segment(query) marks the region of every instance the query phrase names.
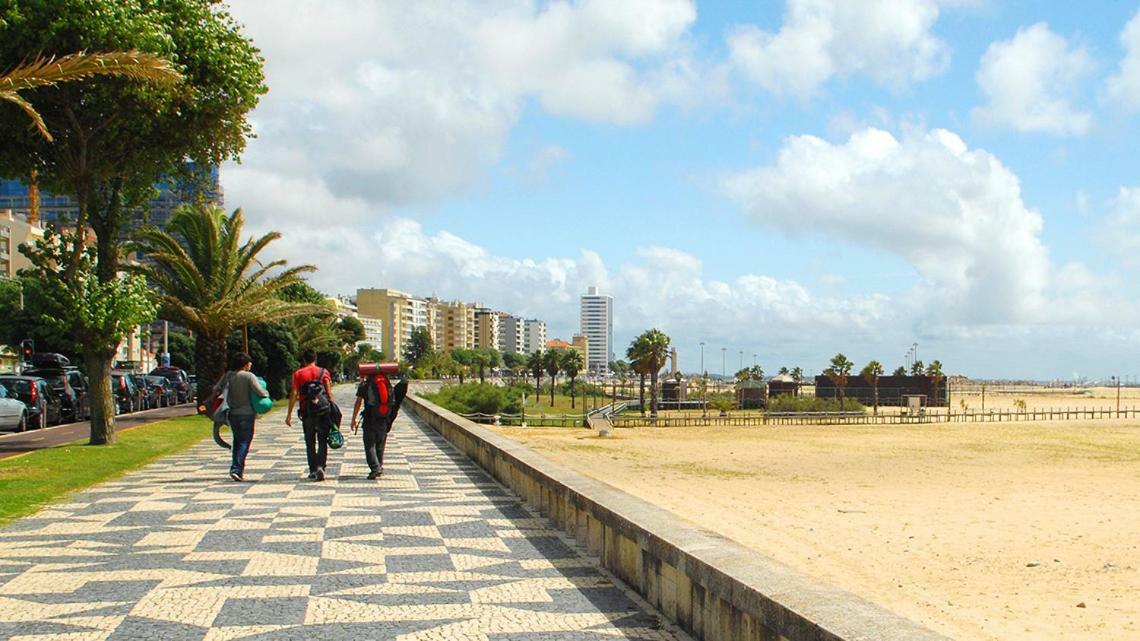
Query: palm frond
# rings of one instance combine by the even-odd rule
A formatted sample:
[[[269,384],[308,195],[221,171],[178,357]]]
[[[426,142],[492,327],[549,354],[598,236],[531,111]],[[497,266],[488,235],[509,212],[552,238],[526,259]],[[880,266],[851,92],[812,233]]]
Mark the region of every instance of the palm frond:
[[[21,91],[99,75],[117,75],[139,80],[163,83],[177,82],[183,78],[169,61],[155,54],[135,51],[120,52],[87,53],[83,52],[57,57],[39,57],[29,63],[17,67],[0,75],[0,91]]]
[[[40,134],[49,142],[55,141],[50,134],[41,116],[33,106],[14,91],[0,91],[0,100],[11,102],[22,109],[29,117]]]

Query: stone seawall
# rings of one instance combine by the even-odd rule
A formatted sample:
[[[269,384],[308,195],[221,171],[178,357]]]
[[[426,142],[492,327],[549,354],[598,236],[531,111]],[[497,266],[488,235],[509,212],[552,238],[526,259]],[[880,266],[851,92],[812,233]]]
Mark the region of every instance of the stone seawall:
[[[698,640],[711,641],[945,641],[946,638],[852,594],[824,585],[733,541],[687,523],[661,508],[548,460],[528,448],[412,394],[405,400],[405,409],[416,414],[451,443],[599,557],[602,565]]]

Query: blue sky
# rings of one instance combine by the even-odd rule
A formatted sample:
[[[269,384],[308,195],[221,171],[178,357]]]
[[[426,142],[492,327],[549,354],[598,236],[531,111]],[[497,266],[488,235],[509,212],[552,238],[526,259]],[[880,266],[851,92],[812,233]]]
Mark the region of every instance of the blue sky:
[[[753,354],[769,372],[785,364],[817,371],[835,351],[896,367],[913,341],[924,359],[940,358],[949,371],[984,377],[1062,378],[1139,372],[1134,249],[1140,249],[1140,190],[1135,153],[1140,102],[1140,2],[1000,2],[996,0],[794,0],[766,3],[615,0],[562,3],[514,1],[403,5],[346,0],[296,3],[287,15],[267,0],[235,3],[231,8],[266,56],[270,93],[253,117],[259,134],[240,165],[222,172],[229,207],[242,206],[255,228],[279,228],[287,235],[276,250],[291,261],[318,263],[317,285],[332,292],[382,286],[475,301],[548,321],[554,336],[576,331],[577,297],[592,283],[615,295],[617,345],[651,325],[667,330],[679,348],[684,369],[697,370],[700,350]]]

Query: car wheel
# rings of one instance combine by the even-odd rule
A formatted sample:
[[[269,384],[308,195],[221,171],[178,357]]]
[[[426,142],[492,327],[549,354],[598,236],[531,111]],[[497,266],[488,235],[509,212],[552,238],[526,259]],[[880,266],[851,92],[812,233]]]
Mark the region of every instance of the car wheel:
[[[26,431],[27,427],[27,416],[26,412],[21,412],[16,428],[16,432],[22,432]]]

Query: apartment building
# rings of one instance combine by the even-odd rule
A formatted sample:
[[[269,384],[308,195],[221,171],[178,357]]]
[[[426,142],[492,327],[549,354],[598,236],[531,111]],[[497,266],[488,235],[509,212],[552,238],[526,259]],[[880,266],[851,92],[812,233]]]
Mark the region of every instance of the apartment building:
[[[581,296],[580,305],[580,333],[588,338],[589,348],[586,360],[587,369],[598,374],[609,375],[609,364],[613,350],[613,300],[610,296],[600,294],[597,287],[591,286],[585,295]]]
[[[474,313],[475,324],[474,347],[478,349],[499,349],[500,316],[499,312],[486,308],[475,308]]]
[[[433,331],[433,346],[435,350],[448,352],[458,349],[470,349],[474,347],[476,327],[475,308],[460,301],[443,301],[436,298],[429,298],[429,316]]]
[[[396,360],[401,358],[405,346],[414,329],[422,327],[431,329],[429,318],[429,304],[427,300],[394,289],[357,289],[356,302],[358,314],[379,320],[382,340],[381,348],[389,358]]]
[[[3,210],[0,214],[0,278],[12,278],[16,276],[18,271],[23,268],[30,268],[31,264],[25,256],[19,252],[19,245],[26,243],[33,243],[43,238],[44,230],[39,225],[31,224],[13,214],[12,210]]]
[[[526,319],[523,323],[523,353],[528,355],[545,349],[547,341],[546,324],[542,321],[535,319]]]
[[[525,353],[524,320],[506,313],[500,313],[498,350],[504,354],[512,352],[521,353]]]

